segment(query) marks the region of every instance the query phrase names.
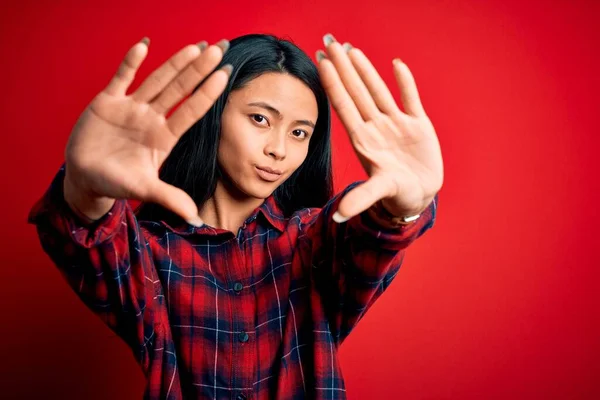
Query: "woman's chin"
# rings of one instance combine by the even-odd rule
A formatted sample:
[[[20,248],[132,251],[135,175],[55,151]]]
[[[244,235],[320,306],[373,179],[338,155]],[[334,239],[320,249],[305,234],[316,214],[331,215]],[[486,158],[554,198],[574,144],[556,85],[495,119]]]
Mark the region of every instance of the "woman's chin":
[[[250,197],[257,198],[265,199],[272,195],[272,194],[278,186],[278,184],[273,182],[255,181],[250,186],[249,184],[245,191]]]

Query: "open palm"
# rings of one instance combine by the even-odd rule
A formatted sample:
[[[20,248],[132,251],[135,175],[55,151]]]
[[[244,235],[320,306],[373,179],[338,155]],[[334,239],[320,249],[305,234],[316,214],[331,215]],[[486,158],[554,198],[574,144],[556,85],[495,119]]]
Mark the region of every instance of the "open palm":
[[[346,194],[340,203],[336,220],[343,221],[361,213],[379,201],[391,214],[401,217],[417,215],[429,205],[443,184],[443,162],[440,146],[434,127],[423,109],[414,79],[408,67],[398,59],[394,60],[394,72],[401,91],[403,112],[397,105],[388,88],[364,53],[348,44],[343,46],[330,35],[325,35],[326,53],[318,52],[320,74],[329,98],[347,131],[355,151],[369,179]]]
[[[159,180],[159,169],[181,136],[199,119],[205,114],[225,88],[231,69],[227,66],[215,72],[167,118],[166,114],[184,98],[215,69],[229,44],[225,41],[209,47],[204,43],[184,47],[156,70],[131,95],[126,93],[148,52],[147,41],[143,41],[130,48],[117,73],[106,88],[94,98],[79,118],[70,136],[65,152],[67,179],[80,190],[90,195],[115,199],[133,199],[158,203],[189,220],[197,219],[197,207],[192,199],[182,190]]]

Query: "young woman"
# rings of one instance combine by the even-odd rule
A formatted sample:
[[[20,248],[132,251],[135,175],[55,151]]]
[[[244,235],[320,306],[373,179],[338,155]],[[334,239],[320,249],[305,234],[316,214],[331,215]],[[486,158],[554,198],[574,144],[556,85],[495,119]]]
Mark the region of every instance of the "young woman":
[[[436,132],[424,111],[410,69],[398,59],[392,64],[402,95],[402,112],[364,53],[348,44],[342,46],[330,35],[325,36],[325,51],[317,52],[318,67],[293,43],[264,35],[250,35],[208,46],[205,42],[183,48],[154,72],[131,94],[126,93],[148,51],[147,38],[131,48],[110,84],[94,98],[75,125],[65,150],[65,162],[42,199],[33,207],[28,220],[36,225],[42,246],[82,300],[128,343],[147,377],[146,398],[225,398],[229,399],[296,398],[346,398],[337,352],[338,346],[397,274],[408,246],[433,225],[444,171]],[[328,98],[341,119],[369,179],[363,183],[355,183],[333,197],[330,146],[330,115]],[[133,211],[126,199],[140,200],[142,206]]]

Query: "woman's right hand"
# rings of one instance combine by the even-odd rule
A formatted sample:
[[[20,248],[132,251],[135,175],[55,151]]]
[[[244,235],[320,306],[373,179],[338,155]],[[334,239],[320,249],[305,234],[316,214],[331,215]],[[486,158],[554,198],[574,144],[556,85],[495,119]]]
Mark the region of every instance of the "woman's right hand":
[[[181,136],[207,112],[225,88],[231,72],[231,66],[226,66],[214,72],[229,44],[225,39],[215,45],[206,47],[206,43],[186,46],[156,70],[131,95],[126,93],[148,52],[148,40],[144,39],[129,50],[116,74],[106,88],[95,97],[79,118],[72,131],[65,150],[66,173],[64,183],[64,198],[75,211],[91,220],[97,220],[110,210],[116,199],[131,199],[156,203],[174,212],[192,224],[199,225],[198,209],[191,197],[182,190],[159,180],[159,169]],[[188,97],[167,119],[166,114],[208,76],[210,75],[192,96]]]

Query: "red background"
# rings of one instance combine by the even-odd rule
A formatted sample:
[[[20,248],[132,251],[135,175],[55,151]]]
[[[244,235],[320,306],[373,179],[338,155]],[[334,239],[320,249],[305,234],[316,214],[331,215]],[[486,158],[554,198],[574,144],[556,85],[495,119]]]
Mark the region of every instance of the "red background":
[[[107,83],[128,47],[144,36],[151,37],[150,54],[138,77],[142,78],[183,45],[205,39],[212,42],[250,32],[265,32],[290,37],[312,56],[321,45],[321,36],[327,32],[364,50],[390,85],[394,84],[390,60],[398,55],[410,66],[416,78],[424,104],[437,129],[444,155],[446,178],[441,194],[437,226],[412,246],[400,274],[340,349],[349,399],[600,398],[600,336],[598,284],[600,278],[598,117],[600,9],[599,1],[398,1],[372,0],[359,3],[302,1],[271,2],[81,1],[37,1],[3,2],[0,14],[3,142],[1,171],[4,184],[0,305],[3,310],[0,325],[2,398],[139,399],[145,382],[127,347],[78,301],[40,248],[33,226],[25,224],[27,211],[47,187],[62,161],[64,145],[74,122],[87,103]],[[351,181],[365,178],[341,126],[336,119],[333,137],[337,191]]]

